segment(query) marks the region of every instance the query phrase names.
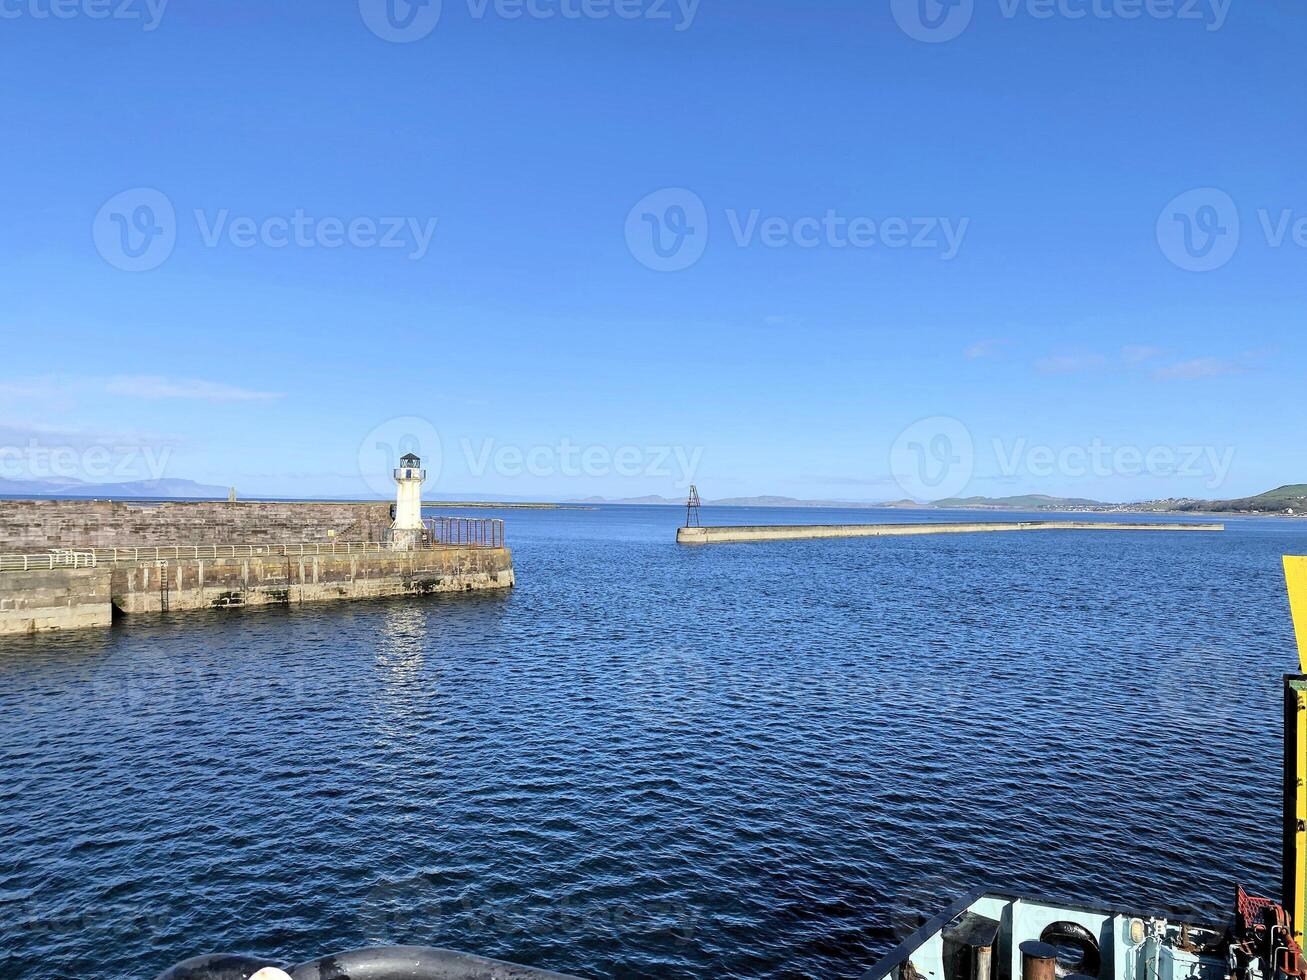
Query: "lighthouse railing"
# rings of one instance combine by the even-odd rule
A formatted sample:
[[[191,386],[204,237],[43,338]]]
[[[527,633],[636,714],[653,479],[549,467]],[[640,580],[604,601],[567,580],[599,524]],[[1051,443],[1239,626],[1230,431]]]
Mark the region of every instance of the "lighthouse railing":
[[[504,521],[500,519],[489,519],[437,517],[423,519],[430,547],[450,547],[496,549],[505,547]]]

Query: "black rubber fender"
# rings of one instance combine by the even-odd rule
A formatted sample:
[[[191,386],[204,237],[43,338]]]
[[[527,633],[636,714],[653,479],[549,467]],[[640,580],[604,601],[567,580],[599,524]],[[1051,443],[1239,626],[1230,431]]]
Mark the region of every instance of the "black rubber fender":
[[[329,956],[291,967],[261,959],[237,954],[223,954],[189,959],[160,975],[156,980],[246,980],[263,967],[279,967],[294,980],[578,980],[565,975],[441,949],[409,946],[367,948]]]
[[[327,957],[294,967],[288,971],[293,980],[576,980],[559,974],[450,951],[425,947],[398,946],[363,949]]]
[[[1101,954],[1098,940],[1090,930],[1076,923],[1067,921],[1058,921],[1052,923],[1044,929],[1040,936],[1041,941],[1051,945],[1078,949],[1082,954],[1081,959],[1070,972],[1094,977],[1098,977],[1101,967]]]
[[[240,954],[218,954],[194,957],[174,966],[160,975],[156,980],[246,980],[260,969],[267,967],[276,967],[282,965],[273,961]]]

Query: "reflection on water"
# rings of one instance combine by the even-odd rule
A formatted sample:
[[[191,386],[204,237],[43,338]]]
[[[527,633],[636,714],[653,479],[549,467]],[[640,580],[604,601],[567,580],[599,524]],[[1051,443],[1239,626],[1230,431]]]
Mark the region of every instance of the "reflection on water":
[[[1081,534],[827,541],[680,549],[671,543],[676,508],[507,513],[520,584],[514,592],[126,620],[110,631],[0,642],[0,977],[144,978],[195,952],[241,948],[293,960],[379,940],[451,946],[591,976],[855,976],[923,913],[972,885],[987,884],[1212,913],[1224,906],[1234,880],[1274,892],[1278,875],[1279,675],[1295,662],[1278,556],[1307,550],[1307,524],[1237,521],[1225,536]],[[741,511],[732,523],[822,518]],[[830,522],[869,519],[862,513],[823,515]]]
[[[400,690],[422,677],[424,670],[424,652],[428,647],[430,619],[420,605],[392,603],[385,610],[385,617],[378,638],[376,664],[383,682]]]

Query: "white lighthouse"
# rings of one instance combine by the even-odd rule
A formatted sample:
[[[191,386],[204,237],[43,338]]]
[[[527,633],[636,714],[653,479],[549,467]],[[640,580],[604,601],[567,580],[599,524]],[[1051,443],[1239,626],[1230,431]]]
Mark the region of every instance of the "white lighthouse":
[[[409,452],[401,457],[398,468],[393,472],[397,487],[397,496],[394,522],[392,526],[392,540],[396,548],[411,548],[416,545],[424,528],[421,512],[422,504],[422,486],[426,478],[426,471],[422,469],[420,457]]]

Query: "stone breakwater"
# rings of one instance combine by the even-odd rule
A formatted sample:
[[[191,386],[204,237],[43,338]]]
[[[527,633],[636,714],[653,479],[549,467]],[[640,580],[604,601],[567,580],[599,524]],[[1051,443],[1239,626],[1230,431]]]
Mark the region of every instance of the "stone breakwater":
[[[502,526],[493,534],[485,534],[486,521],[456,520],[440,525],[435,547],[396,551],[381,544],[392,524],[391,503],[107,501],[33,499],[0,501],[0,635],[105,626],[117,615],[373,598],[511,588],[515,581],[511,552],[503,545]]]
[[[116,562],[88,568],[61,568],[0,572],[0,635],[107,626],[116,615],[293,604],[297,603],[410,596],[511,588],[515,580],[510,549],[449,547],[426,550],[389,552],[377,550],[356,554],[263,554],[254,556],[156,559]]]
[[[0,500],[0,552],[45,551],[58,548],[78,549],[218,544],[279,544],[285,542],[380,541],[392,523],[390,502],[344,503],[322,502],[239,502],[123,501],[56,499],[29,499],[25,500]]]
[[[1033,531],[1084,530],[1101,531],[1152,531],[1215,532],[1224,531],[1224,524],[1170,523],[1130,523],[1063,521],[1041,521],[1037,522],[988,522],[840,525],[810,525],[683,527],[678,530],[677,543],[688,545],[810,539]]]

